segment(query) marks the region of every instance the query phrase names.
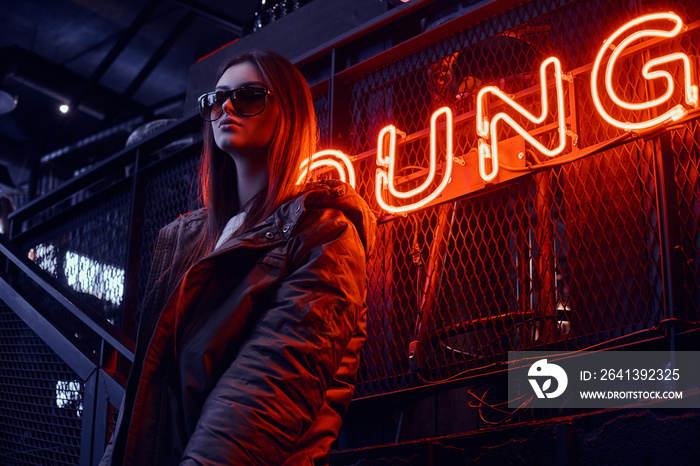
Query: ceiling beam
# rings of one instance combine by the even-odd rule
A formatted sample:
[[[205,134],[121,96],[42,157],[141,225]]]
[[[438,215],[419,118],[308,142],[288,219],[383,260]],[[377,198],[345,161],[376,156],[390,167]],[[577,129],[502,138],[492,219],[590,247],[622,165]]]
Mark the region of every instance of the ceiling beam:
[[[158,7],[162,0],[151,0],[143,9],[124,32],[114,46],[91,74],[81,91],[70,100],[69,107],[71,110],[77,108],[94,85],[96,85],[107,70],[119,55],[143,26],[156,8]],[[66,118],[61,119],[55,126],[53,130],[40,140],[32,156],[32,165],[28,192],[30,200],[35,198],[37,194],[37,187],[40,156],[51,143],[68,121],[72,119],[72,114],[68,114]]]
[[[77,107],[93,85],[97,83],[119,55],[143,26],[153,12],[161,2],[163,0],[151,0],[139,14],[122,35],[114,46],[91,74],[81,92],[70,101],[69,108],[77,108]]]
[[[49,60],[17,46],[0,47],[0,85],[6,85],[15,87],[19,85],[28,87],[63,103],[69,102],[71,97],[79,93],[86,86],[86,78]],[[73,108],[101,121],[119,101],[128,114],[138,114],[148,111],[146,107],[124,98],[118,93],[96,83],[78,106]]]
[[[193,0],[171,0],[175,3],[195,13],[199,16],[203,18],[235,33],[240,38],[243,34],[245,25],[238,21],[234,18],[222,12],[209,7]]]
[[[111,110],[104,120],[105,125],[110,123],[123,107],[123,103],[130,100],[133,95],[148,77],[190,25],[196,16],[194,12],[188,11],[154,53],[135,78],[131,82],[127,88],[122,94],[122,98]]]

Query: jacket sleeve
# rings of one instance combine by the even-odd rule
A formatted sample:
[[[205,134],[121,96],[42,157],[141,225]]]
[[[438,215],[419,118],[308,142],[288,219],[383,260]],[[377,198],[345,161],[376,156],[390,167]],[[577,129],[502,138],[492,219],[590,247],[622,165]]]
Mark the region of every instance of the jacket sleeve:
[[[357,362],[348,364],[348,353],[357,355],[364,339],[366,280],[366,262],[364,249],[354,225],[337,210],[328,209],[311,213],[290,240],[286,270],[268,308],[261,313],[249,337],[206,400],[199,420],[184,452],[182,465],[268,465],[281,464],[294,452],[296,444],[315,421],[320,412],[328,410],[327,391],[333,392],[338,385],[337,374],[340,368],[352,367],[357,370]],[[353,389],[343,382],[347,392]]]

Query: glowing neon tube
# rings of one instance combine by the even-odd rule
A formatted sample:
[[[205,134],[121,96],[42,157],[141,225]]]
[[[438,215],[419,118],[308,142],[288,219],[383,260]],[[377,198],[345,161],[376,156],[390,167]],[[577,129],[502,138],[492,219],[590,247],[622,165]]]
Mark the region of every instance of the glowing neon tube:
[[[680,104],[673,107],[655,118],[636,123],[621,121],[614,118],[604,109],[600,98],[598,86],[598,77],[603,59],[608,48],[613,50],[607,65],[605,73],[605,89],[609,97],[617,106],[630,110],[645,110],[662,104],[670,100],[674,90],[673,77],[666,71],[651,71],[651,68],[675,61],[681,61],[684,69],[684,91],[686,103],[692,107],[698,107],[699,103],[698,94],[698,86],[692,83],[693,75],[689,57],[682,53],[674,53],[653,59],[646,63],[642,70],[642,76],[647,80],[662,79],[666,80],[666,92],[658,98],[647,102],[635,103],[626,102],[618,97],[613,84],[613,68],[619,57],[632,42],[646,38],[660,37],[665,38],[671,38],[677,36],[685,26],[679,16],[672,12],[645,15],[630,21],[618,29],[605,41],[596,58],[591,75],[591,88],[594,104],[599,113],[607,122],[616,127],[628,130],[637,130],[651,127],[671,119],[676,120],[686,114],[687,110]],[[648,21],[667,20],[675,24],[671,30],[649,29],[644,29],[631,34],[625,38],[617,46],[613,43],[630,29]]]
[[[393,213],[403,213],[418,209],[432,201],[443,191],[450,179],[453,160],[453,123],[452,112],[449,107],[442,107],[434,112],[431,117],[429,173],[425,181],[417,188],[403,192],[397,190],[394,184],[396,157],[396,136],[397,130],[395,126],[391,125],[384,127],[378,135],[377,154],[377,166],[375,185],[375,192],[378,204],[386,211]],[[436,189],[420,201],[401,206],[391,205],[383,199],[383,191],[388,190],[395,197],[405,199],[419,194],[425,191],[434,180],[437,169],[437,121],[442,114],[445,118],[446,144],[443,179]],[[386,150],[384,140],[388,136],[389,142],[388,151]]]
[[[296,184],[301,184],[309,171],[328,166],[336,169],[339,174],[341,181],[346,182],[354,188],[356,187],[356,180],[355,173],[352,162],[348,156],[341,151],[329,149],[320,151],[312,155],[310,167],[307,167],[309,161],[304,159],[300,165],[300,176]]]
[[[476,115],[477,133],[480,138],[478,145],[479,165],[480,177],[487,182],[492,180],[498,175],[498,149],[497,124],[501,121],[510,126],[540,152],[550,157],[561,154],[566,147],[566,130],[564,108],[563,81],[560,61],[555,57],[549,57],[540,65],[541,107],[541,114],[537,116],[531,113],[498,88],[494,86],[487,86],[481,89],[477,96],[477,110]],[[554,70],[556,94],[557,118],[559,143],[556,148],[550,149],[538,141],[505,112],[499,112],[490,120],[485,115],[488,105],[487,94],[493,94],[534,124],[540,124],[544,122],[549,112],[549,100],[547,94],[547,69],[550,65]],[[491,170],[487,172],[486,163],[487,158],[491,160]],[[485,141],[490,139],[490,145]]]

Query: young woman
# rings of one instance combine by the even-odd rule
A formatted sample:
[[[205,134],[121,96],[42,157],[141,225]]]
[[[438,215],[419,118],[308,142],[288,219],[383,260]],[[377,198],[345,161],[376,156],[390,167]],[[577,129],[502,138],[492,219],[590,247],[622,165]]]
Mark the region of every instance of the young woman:
[[[215,90],[201,96],[199,103],[205,123],[200,177],[204,209],[182,216],[159,232],[139,328],[136,356],[115,431],[101,464],[271,465],[325,464],[353,392],[360,352],[365,339],[366,260],[374,237],[375,219],[365,203],[347,184],[329,182],[306,186],[298,184],[301,162],[313,154],[316,137],[315,115],[307,83],[295,67],[284,58],[271,52],[250,52],[226,61],[219,70]]]

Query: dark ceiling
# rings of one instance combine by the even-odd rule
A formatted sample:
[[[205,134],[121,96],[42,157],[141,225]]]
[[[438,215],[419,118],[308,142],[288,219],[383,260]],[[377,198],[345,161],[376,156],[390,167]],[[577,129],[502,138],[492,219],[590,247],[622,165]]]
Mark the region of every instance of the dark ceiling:
[[[0,116],[0,163],[8,167],[15,186],[25,183],[33,160],[83,138],[137,117],[146,119],[181,117],[189,67],[200,58],[252,31],[259,0],[0,0],[0,67],[2,78],[0,100],[16,98],[16,108]],[[58,106],[78,102],[78,109],[62,115]],[[0,173],[0,190],[7,184]]]

